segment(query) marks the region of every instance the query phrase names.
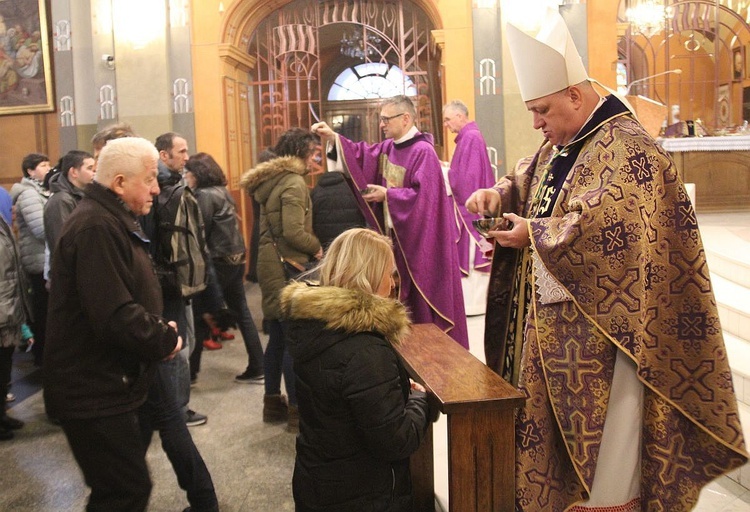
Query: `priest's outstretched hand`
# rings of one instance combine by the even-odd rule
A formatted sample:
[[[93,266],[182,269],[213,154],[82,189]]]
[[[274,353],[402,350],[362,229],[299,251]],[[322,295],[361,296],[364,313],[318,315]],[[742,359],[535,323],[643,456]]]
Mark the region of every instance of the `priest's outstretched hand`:
[[[311,125],[311,131],[319,136],[323,141],[327,142],[331,142],[335,140],[336,134],[330,127],[326,122],[319,122]]]

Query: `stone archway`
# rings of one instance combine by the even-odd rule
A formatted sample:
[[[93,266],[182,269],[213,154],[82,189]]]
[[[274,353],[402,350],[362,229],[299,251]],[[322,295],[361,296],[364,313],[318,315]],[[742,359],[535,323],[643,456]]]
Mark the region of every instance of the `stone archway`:
[[[320,116],[322,99],[326,92],[320,69],[338,65],[344,57],[338,56],[338,47],[334,52],[338,58],[332,58],[332,27],[357,26],[378,36],[384,46],[374,59],[399,65],[417,85],[421,95],[418,102],[423,127],[429,127],[440,138],[439,108],[442,99],[437,74],[439,55],[430,33],[440,27],[437,9],[432,0],[399,0],[388,3],[370,0],[330,0],[323,2],[308,0],[283,0],[274,2],[239,2],[230,7],[222,24],[220,52],[222,60],[247,69],[247,82],[235,84],[224,92],[234,97],[238,90],[248,103],[238,108],[248,108],[252,114],[250,139],[253,153],[273,144],[282,132],[292,126],[309,126]]]
[[[263,20],[277,10],[294,1],[295,0],[247,0],[233,3],[227,11],[221,26],[221,44],[230,45],[240,48],[244,47],[252,34]],[[435,0],[411,0],[425,14],[435,29],[443,29],[443,23]],[[355,0],[347,3],[362,5],[380,3],[376,0]]]
[[[210,96],[217,99],[212,105],[203,105],[196,117],[198,137],[202,147],[224,156],[223,163],[228,180],[228,187],[237,201],[246,241],[250,242],[252,255],[252,230],[254,214],[251,202],[239,189],[239,180],[243,172],[255,165],[255,155],[276,141],[275,136],[282,132],[293,110],[294,115],[321,111],[307,106],[312,100],[320,101],[320,93],[314,98],[300,96],[296,109],[276,109],[272,103],[264,112],[266,105],[256,100],[259,96],[251,84],[262,66],[257,54],[251,55],[249,48],[253,35],[269,17],[281,15],[286,7],[298,0],[236,0],[223,11],[223,3],[218,3],[221,18],[216,46],[219,58],[206,72],[213,75],[198,83],[196,94],[204,93],[204,97]],[[429,31],[443,28],[443,22],[435,0],[398,0],[412,5],[428,23],[430,28],[425,31],[426,45],[432,51],[436,46]],[[355,6],[360,13],[384,3],[376,0],[328,0],[324,2],[313,2],[323,10],[328,6],[329,19],[334,16],[332,8],[338,6],[335,16],[343,16],[343,6],[348,5],[348,16]],[[426,98],[425,112],[437,112],[436,118],[439,126],[442,96],[439,92]],[[436,61],[430,71],[435,78],[441,63]],[[203,34],[197,28],[193,33],[200,46]],[[299,125],[310,124],[313,116],[307,119],[300,118]],[[210,84],[216,77],[220,80],[220,85]],[[210,59],[204,57],[201,62],[210,63]],[[441,136],[442,132],[436,129],[436,135]],[[316,29],[325,23],[316,23]],[[320,14],[320,19],[325,20],[325,15]],[[305,22],[296,25],[310,25]],[[339,18],[339,23],[347,20]],[[266,123],[261,122],[266,115]],[[211,46],[210,41],[204,48]]]

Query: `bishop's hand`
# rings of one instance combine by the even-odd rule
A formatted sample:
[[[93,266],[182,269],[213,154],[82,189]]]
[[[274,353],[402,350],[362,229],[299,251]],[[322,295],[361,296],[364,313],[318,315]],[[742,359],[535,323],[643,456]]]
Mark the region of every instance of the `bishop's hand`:
[[[501,230],[497,231],[491,230],[487,233],[502,247],[520,249],[531,245],[529,230],[529,220],[512,213],[506,213],[502,216],[511,223],[512,227],[508,230]]]
[[[501,201],[499,192],[494,189],[479,189],[472,194],[467,200],[465,205],[469,212],[476,213],[493,217],[499,212]]]

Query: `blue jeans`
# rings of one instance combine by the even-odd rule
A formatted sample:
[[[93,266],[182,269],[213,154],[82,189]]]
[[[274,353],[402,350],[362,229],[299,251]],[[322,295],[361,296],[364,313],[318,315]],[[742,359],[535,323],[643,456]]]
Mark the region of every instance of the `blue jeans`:
[[[189,358],[190,350],[187,337],[188,329],[187,302],[183,299],[164,298],[164,304],[163,317],[168,321],[175,321],[177,325],[178,334],[183,338],[183,347],[174,359],[170,361],[168,366],[171,371],[172,386],[177,403],[182,409],[184,413],[187,409],[190,396],[190,369]]]
[[[139,417],[142,439],[145,446],[149,446],[154,429],[159,431],[163,449],[172,464],[179,485],[186,493],[193,512],[204,511],[211,512],[218,511],[218,503],[211,477],[206,465],[193,441],[185,422],[183,413],[175,400],[174,379],[174,368],[179,355],[172,360],[158,363],[156,373],[149,388],[148,399],[139,410]]]
[[[297,402],[295,380],[295,376],[293,368],[293,361],[286,347],[286,340],[281,323],[277,320],[271,320],[268,322],[269,328],[269,339],[264,358],[265,390],[265,394],[280,394],[281,377],[284,376],[284,380],[287,391],[289,404],[296,406]]]
[[[258,375],[264,371],[264,355],[257,328],[247,304],[243,280],[244,264],[236,265],[230,265],[213,260],[217,279],[222,291],[224,299],[229,309],[238,314],[238,326],[243,339],[248,357],[247,371],[252,375]]]

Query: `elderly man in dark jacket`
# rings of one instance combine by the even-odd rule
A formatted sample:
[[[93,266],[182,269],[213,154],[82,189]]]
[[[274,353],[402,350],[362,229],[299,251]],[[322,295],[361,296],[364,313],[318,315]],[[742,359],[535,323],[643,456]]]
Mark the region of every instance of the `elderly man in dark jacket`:
[[[174,356],[183,345],[173,324],[163,321],[161,290],[149,256],[147,241],[135,218],[148,212],[159,189],[156,179],[158,154],[150,142],[137,138],[124,138],[109,143],[100,154],[97,181],[87,186],[85,196],[70,216],[61,233],[51,267],[51,283],[47,346],[44,361],[44,398],[48,413],[59,419],[86,482],[92,489],[87,510],[128,511],[146,510],[152,484],[145,459],[146,447],[139,428],[138,409],[146,399],[154,363]]]

